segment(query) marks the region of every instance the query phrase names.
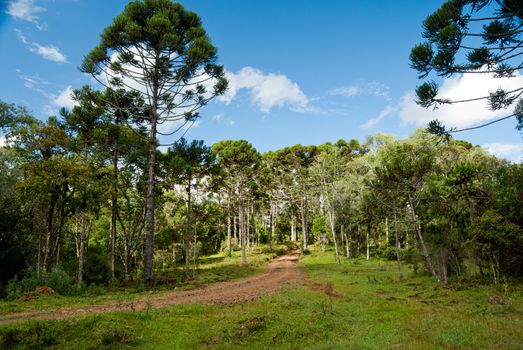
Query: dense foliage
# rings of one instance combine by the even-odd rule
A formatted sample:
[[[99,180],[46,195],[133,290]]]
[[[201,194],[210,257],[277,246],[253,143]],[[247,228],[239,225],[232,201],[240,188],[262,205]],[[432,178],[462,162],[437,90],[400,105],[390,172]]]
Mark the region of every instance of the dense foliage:
[[[419,271],[427,271],[439,282],[446,282],[454,276],[483,278],[497,283],[510,276],[523,275],[523,166],[499,159],[468,143],[451,139],[448,143],[441,143],[435,136],[420,130],[408,139],[399,140],[387,135],[375,135],[362,144],[354,140],[311,146],[298,145],[261,154],[247,141],[222,141],[210,147],[199,141],[180,140],[165,153],[157,152],[156,217],[154,268],[159,271],[185,261],[187,279],[191,277],[190,269],[200,254],[237,249],[247,250],[259,244],[287,241],[299,242],[305,252],[309,244],[334,245],[336,259],[379,256],[396,260],[401,273],[401,262],[413,263]],[[1,125],[7,137],[7,146],[0,148],[0,201],[1,229],[0,262],[3,291],[12,278],[11,292],[24,292],[58,273],[66,273],[82,285],[138,280],[143,272],[145,200],[147,144],[130,126],[117,124],[103,107],[99,113],[88,113],[81,98],[86,89],[75,92],[80,104],[71,111],[43,122],[33,118],[22,108],[2,103]],[[113,153],[116,126],[119,140],[118,172],[114,174]],[[116,214],[116,227],[111,219],[113,210]],[[110,260],[113,248],[117,259]]]

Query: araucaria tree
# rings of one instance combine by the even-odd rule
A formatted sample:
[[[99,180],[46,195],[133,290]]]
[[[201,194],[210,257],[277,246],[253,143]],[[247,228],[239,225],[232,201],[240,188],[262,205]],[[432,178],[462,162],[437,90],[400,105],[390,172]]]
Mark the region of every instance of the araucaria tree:
[[[154,226],[154,196],[156,165],[156,152],[159,145],[158,135],[171,135],[188,125],[192,125],[198,116],[198,109],[205,105],[214,97],[224,93],[227,87],[223,67],[216,64],[217,50],[211,43],[202,25],[201,19],[195,13],[185,10],[181,5],[170,0],[144,0],[130,2],[125,8],[102,33],[100,43],[85,57],[81,67],[82,71],[91,74],[102,84],[109,88],[135,90],[141,95],[147,106],[147,114],[138,121],[147,127],[149,136],[146,201],[146,233],[144,263],[144,279],[147,285],[152,279],[152,269]],[[163,133],[157,129],[164,124]],[[164,127],[172,123],[173,127]]]
[[[411,67],[417,70],[420,78],[425,78],[432,72],[443,77],[449,77],[455,74],[489,74],[497,78],[513,78],[523,66],[521,58],[523,54],[523,5],[521,1],[509,0],[448,0],[437,11],[427,17],[423,24],[423,36],[427,41],[414,47],[410,54]],[[464,130],[480,128],[505,119],[516,117],[518,122],[517,129],[523,130],[523,86],[503,90],[495,81],[493,90],[483,96],[477,96],[469,99],[453,100],[439,95],[438,85],[433,81],[428,81],[419,86],[416,91],[418,104],[426,108],[446,104],[464,103],[484,100],[490,109],[494,111],[508,108],[515,104],[515,109],[499,119]],[[429,130],[434,133],[446,136],[451,132],[463,130],[446,130],[445,126],[437,121],[432,121],[429,125]],[[462,56],[464,61],[458,61]]]

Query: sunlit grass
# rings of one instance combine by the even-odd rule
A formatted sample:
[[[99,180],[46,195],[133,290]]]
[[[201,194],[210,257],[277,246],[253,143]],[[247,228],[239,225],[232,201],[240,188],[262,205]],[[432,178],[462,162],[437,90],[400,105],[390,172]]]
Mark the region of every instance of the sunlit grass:
[[[0,347],[18,346],[22,348],[52,347],[57,349],[120,348],[161,349],[429,349],[521,349],[523,342],[523,294],[521,285],[511,286],[508,291],[491,286],[468,286],[461,284],[437,286],[429,276],[415,276],[410,269],[405,268],[406,278],[399,281],[395,263],[376,260],[368,261],[361,259],[335,264],[331,251],[321,253],[313,248],[312,254],[302,257],[299,267],[309,276],[301,287],[290,289],[262,298],[256,302],[227,306],[178,305],[162,309],[98,315],[82,318],[57,321],[30,322],[0,327]]]
[[[148,291],[138,282],[127,287],[99,288],[93,289],[94,293],[88,291],[79,296],[41,295],[36,299],[26,301],[23,297],[10,301],[0,300],[0,315],[10,313],[31,310],[41,310],[65,307],[78,307],[115,302],[130,301],[136,299],[153,295],[160,295],[173,290],[184,290],[199,287],[210,283],[238,279],[262,272],[273,257],[284,252],[286,246],[275,246],[271,253],[266,246],[258,247],[247,253],[247,265],[243,266],[241,262],[241,251],[233,251],[230,258],[226,253],[222,253],[201,257],[198,262],[198,267],[195,274],[191,269],[191,278],[186,281],[184,266],[180,265],[163,271],[157,271],[157,278],[164,282],[155,286],[152,291]]]

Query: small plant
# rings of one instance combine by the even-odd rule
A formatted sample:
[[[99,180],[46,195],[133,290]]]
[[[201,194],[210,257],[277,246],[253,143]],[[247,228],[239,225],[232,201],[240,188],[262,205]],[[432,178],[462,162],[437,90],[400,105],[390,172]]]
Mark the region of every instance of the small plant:
[[[148,314],[151,309],[152,309],[153,305],[152,301],[149,299],[148,298],[145,302],[144,309],[144,311]]]

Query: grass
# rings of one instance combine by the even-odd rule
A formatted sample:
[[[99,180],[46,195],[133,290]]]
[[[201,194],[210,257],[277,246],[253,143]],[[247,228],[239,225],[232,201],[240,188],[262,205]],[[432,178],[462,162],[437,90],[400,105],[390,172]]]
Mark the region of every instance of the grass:
[[[142,285],[137,285],[124,288],[117,288],[113,289],[95,288],[95,294],[88,291],[84,294],[79,296],[65,296],[40,294],[37,299],[26,300],[22,297],[16,300],[10,301],[0,300],[0,317],[5,314],[30,310],[41,310],[65,307],[78,307],[115,302],[129,301],[153,294],[160,295],[174,289],[179,290],[190,289],[216,282],[243,278],[263,271],[269,261],[277,254],[282,254],[287,246],[274,246],[273,253],[269,253],[265,246],[257,249],[247,255],[247,265],[241,266],[241,251],[233,251],[231,258],[222,253],[206,256],[199,258],[198,270],[196,278],[185,281],[184,274],[184,267],[182,266],[157,272],[157,278],[163,282],[150,291],[146,291]]]
[[[303,257],[299,265],[309,276],[303,287],[286,290],[251,303],[227,306],[179,305],[168,308],[137,312],[94,315],[85,318],[27,323],[0,327],[0,348],[36,349],[40,348],[69,349],[137,348],[144,349],[388,349],[523,349],[523,288],[520,284],[507,289],[490,286],[476,286],[457,284],[445,287],[435,285],[429,277],[415,276],[408,270],[406,279],[398,281],[395,265],[391,262],[356,260],[340,265],[335,264],[331,252],[323,253],[313,250],[312,254]]]

